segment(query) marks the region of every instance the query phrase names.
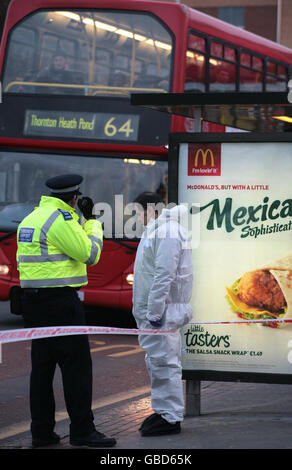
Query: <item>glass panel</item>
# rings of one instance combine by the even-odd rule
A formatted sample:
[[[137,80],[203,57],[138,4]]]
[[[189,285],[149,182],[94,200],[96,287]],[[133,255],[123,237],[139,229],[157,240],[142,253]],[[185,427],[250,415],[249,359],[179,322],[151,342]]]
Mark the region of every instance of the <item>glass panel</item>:
[[[157,19],[145,13],[114,11],[108,12],[92,10],[72,11],[56,11],[38,12],[23,20],[12,32],[9,44],[2,89],[7,92],[22,93],[26,92],[37,93],[104,95],[128,94],[137,88],[147,91],[168,91],[170,86],[171,70],[172,39],[170,33]],[[26,42],[28,27],[35,39],[31,39],[28,46]]]
[[[276,73],[276,63],[269,61],[267,61],[267,73],[277,74]]]
[[[213,55],[217,57],[223,57],[223,45],[219,43],[213,42],[211,44],[211,55]]]
[[[286,91],[287,89],[287,78],[286,71],[285,67],[282,66],[275,63],[271,61],[267,61],[267,69],[266,86],[266,90],[269,91]],[[269,74],[273,74],[274,76],[269,75]]]
[[[287,71],[285,67],[280,65],[278,65],[277,69],[277,73],[278,77],[281,77],[282,79],[286,79],[287,75]]]
[[[240,91],[251,92],[259,92],[263,91],[263,75],[261,72],[257,72],[246,68],[241,67],[240,70]]]
[[[235,79],[236,75],[236,66],[232,64],[222,61],[210,59],[210,91],[219,92],[231,91],[235,91],[236,87]]]
[[[186,58],[186,70],[185,85],[184,90],[187,92],[205,92],[205,56],[199,53],[196,53],[192,51],[187,51]]]
[[[10,53],[14,60],[9,60],[6,65],[6,76],[10,77],[10,81],[23,80],[23,79],[27,80],[31,75],[33,71],[34,67],[36,41],[36,32],[30,29],[24,28],[20,26],[14,31],[14,40],[10,44]],[[24,90],[24,88],[19,90],[20,92]]]
[[[235,49],[227,46],[224,46],[224,58],[227,60],[231,61],[236,62],[236,56]]]
[[[274,77],[267,75],[266,78],[266,90],[269,91],[286,91],[287,89],[287,81],[285,80],[283,81]]]
[[[58,43],[58,39],[57,36],[54,36],[50,34],[46,34],[46,33],[42,36],[43,42],[42,49],[43,51],[47,50],[52,52],[52,54],[56,51]]]
[[[253,56],[252,59],[252,67],[258,70],[262,70],[263,68],[263,60],[257,57]]]
[[[245,22],[244,23],[245,16],[244,7],[219,7],[218,10],[218,18],[229,23],[234,25],[238,27],[244,28]]]
[[[241,65],[248,66],[246,67],[251,67],[251,58],[250,54],[245,53],[241,53],[240,57],[240,61]]]
[[[39,202],[41,195],[49,195],[49,191],[44,182],[49,178],[59,174],[72,173],[81,174],[84,178],[82,185],[83,195],[91,197],[95,203],[101,203],[110,207],[112,211],[113,220],[108,222],[110,226],[114,219],[114,213],[118,203],[118,209],[124,208],[126,204],[130,203],[143,191],[159,192],[164,197],[167,193],[167,172],[168,166],[167,162],[146,159],[142,160],[131,156],[127,158],[102,158],[76,157],[64,155],[43,155],[28,153],[0,152],[0,180],[2,184],[0,195],[0,230],[15,230],[18,224]],[[130,216],[125,214],[124,222]],[[105,235],[110,236],[110,232]]]
[[[188,48],[191,49],[198,50],[204,52],[205,50],[205,39],[200,37],[193,34],[190,34],[188,38]]]

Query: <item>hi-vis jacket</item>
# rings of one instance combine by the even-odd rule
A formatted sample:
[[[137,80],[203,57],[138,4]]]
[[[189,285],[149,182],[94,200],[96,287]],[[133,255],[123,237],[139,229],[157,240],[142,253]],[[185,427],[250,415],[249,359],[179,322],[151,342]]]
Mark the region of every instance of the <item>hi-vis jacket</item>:
[[[58,198],[42,196],[39,206],[22,221],[18,228],[17,235],[17,260],[21,287],[32,288],[62,287],[66,286],[77,287],[87,284],[87,265],[95,265],[99,260],[101,254],[103,239],[102,227],[99,221],[89,219],[82,228],[78,221],[78,216],[73,208]]]

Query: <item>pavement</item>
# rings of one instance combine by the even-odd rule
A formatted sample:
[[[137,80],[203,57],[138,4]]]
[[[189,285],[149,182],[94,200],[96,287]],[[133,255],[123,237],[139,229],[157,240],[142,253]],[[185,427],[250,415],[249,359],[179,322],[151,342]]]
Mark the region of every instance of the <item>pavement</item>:
[[[192,451],[215,449],[225,450],[244,449],[292,449],[292,385],[247,383],[237,382],[201,382],[201,414],[197,416],[185,416],[181,433],[176,435],[149,437],[142,437],[139,432],[139,427],[142,421],[152,412],[149,388],[136,393],[122,395],[116,400],[109,398],[94,405],[95,424],[98,430],[117,439],[116,448],[103,450],[99,458],[115,458],[119,455],[135,455],[139,452],[144,455],[152,455],[164,453],[170,455],[198,455]],[[15,449],[31,449],[31,439],[28,422],[25,426],[7,430],[0,430],[0,451]],[[68,417],[65,412],[58,415],[55,431],[61,435],[61,443],[55,446],[50,446],[50,455],[57,455],[51,452],[56,449],[67,450],[78,449],[70,446],[68,433],[69,425]],[[41,449],[32,449],[31,455],[36,456]],[[93,449],[86,449],[87,453]],[[100,463],[109,464],[109,461]]]

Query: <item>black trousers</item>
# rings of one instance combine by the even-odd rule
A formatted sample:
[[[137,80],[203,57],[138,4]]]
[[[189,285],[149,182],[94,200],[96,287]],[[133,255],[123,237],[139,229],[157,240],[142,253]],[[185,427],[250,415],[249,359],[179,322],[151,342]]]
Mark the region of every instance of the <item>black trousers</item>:
[[[54,430],[55,422],[55,403],[53,387],[53,380],[57,364],[60,368],[63,382],[64,395],[67,411],[70,418],[70,436],[74,437],[83,436],[95,430],[93,413],[91,409],[92,399],[92,364],[88,339],[87,335],[72,335],[32,340],[31,351],[30,403],[31,417],[31,432],[33,437],[45,437]],[[85,320],[83,307],[75,289],[67,287],[64,288],[40,289],[25,289],[22,299],[23,315],[26,327],[62,326],[73,325],[85,325]]]

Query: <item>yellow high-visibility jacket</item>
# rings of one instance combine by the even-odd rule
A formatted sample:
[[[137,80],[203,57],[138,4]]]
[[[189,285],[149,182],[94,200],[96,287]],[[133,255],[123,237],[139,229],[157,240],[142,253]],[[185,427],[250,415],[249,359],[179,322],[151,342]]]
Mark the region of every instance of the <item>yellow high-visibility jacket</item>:
[[[87,284],[87,265],[95,265],[100,259],[103,241],[102,225],[96,220],[90,220],[86,221],[83,228],[78,221],[78,216],[73,208],[58,198],[42,196],[39,206],[20,223],[17,233],[17,260],[21,287],[28,288],[37,288],[62,287],[66,286],[79,287]]]

